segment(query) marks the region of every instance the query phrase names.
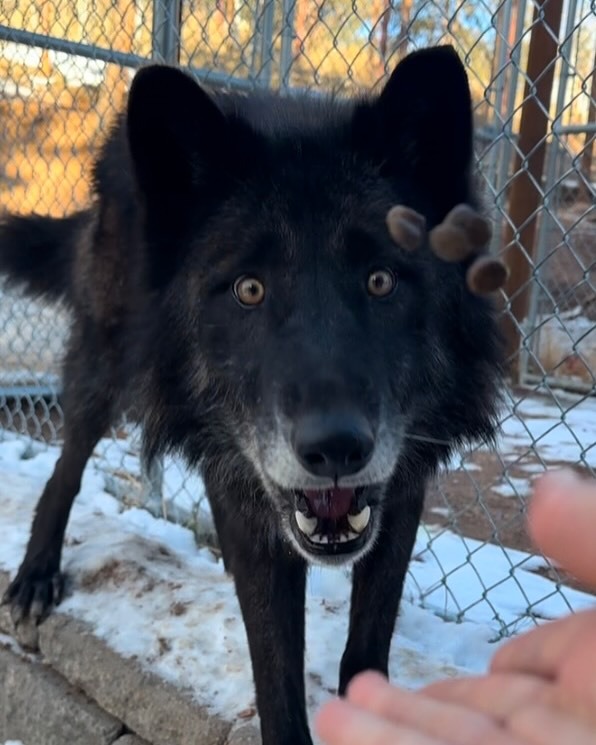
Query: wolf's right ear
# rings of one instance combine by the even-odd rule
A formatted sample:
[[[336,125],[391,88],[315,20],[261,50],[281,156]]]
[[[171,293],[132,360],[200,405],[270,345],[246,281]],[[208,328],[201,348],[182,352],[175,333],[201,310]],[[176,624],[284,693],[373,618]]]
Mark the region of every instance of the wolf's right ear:
[[[371,103],[361,105],[356,110],[353,125],[355,142],[378,162],[387,176],[400,179],[429,202],[428,209],[440,220],[455,205],[466,200],[473,150],[472,103],[466,70],[455,50],[449,46],[439,46],[412,52],[398,64],[379,96]]]
[[[134,78],[130,89],[127,113],[127,133],[138,184],[145,195],[185,193],[191,190],[205,180],[206,173],[217,169],[217,158],[224,153],[228,122],[214,101],[190,76],[172,67],[154,65],[141,69]]]

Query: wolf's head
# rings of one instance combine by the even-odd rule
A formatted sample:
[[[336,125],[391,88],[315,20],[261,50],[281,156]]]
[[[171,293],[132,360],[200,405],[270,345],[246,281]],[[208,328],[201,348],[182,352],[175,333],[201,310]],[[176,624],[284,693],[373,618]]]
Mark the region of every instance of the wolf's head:
[[[210,95],[180,71],[157,66],[138,73],[131,91],[127,123],[133,163],[145,208],[149,283],[161,293],[161,332],[170,347],[168,380],[191,415],[172,414],[169,439],[177,445],[175,416],[196,417],[196,456],[230,458],[230,468],[260,483],[296,548],[310,559],[332,562],[356,558],[372,545],[386,498],[399,499],[397,481],[423,478],[461,441],[491,433],[498,364],[495,324],[490,303],[469,293],[464,283],[466,263],[445,264],[425,246],[414,252],[390,239],[385,215],[396,203],[414,208],[432,228],[458,203],[471,203],[472,111],[466,74],[456,54],[446,46],[415,53],[401,61],[379,95],[349,102],[268,96]]]

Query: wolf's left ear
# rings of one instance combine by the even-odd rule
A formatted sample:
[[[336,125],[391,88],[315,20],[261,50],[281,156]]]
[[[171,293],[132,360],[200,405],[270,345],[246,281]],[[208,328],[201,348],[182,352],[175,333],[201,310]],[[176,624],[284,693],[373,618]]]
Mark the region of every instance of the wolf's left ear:
[[[453,205],[466,200],[467,187],[473,152],[473,127],[471,97],[466,71],[455,50],[448,45],[413,52],[399,63],[376,101],[357,109],[354,120],[355,135],[358,141],[369,139],[379,160],[390,175],[403,176],[431,198],[439,211],[447,210]]]
[[[226,156],[228,141],[228,122],[214,101],[189,75],[172,67],[153,65],[142,69],[134,76],[130,91],[127,112],[127,134],[137,180],[144,194],[182,193],[192,189],[222,168]]]

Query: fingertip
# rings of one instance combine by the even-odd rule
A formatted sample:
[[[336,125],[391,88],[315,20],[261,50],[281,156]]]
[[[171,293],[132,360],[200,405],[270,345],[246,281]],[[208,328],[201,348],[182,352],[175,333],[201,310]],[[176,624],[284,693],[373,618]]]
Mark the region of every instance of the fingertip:
[[[347,703],[340,699],[335,698],[325,702],[315,715],[314,720],[314,728],[319,737],[326,741],[328,740],[329,736],[337,730],[338,724],[344,721],[347,707]]]
[[[429,239],[430,245],[432,250],[438,258],[449,263],[457,263],[463,261],[473,254],[474,250],[465,231],[460,227],[446,222],[437,226],[430,232]]]
[[[536,480],[536,489],[549,494],[558,494],[583,482],[575,471],[571,468],[552,469],[545,473]]]
[[[356,703],[362,704],[374,697],[380,688],[387,686],[388,682],[385,676],[378,672],[374,671],[366,671],[354,677],[348,686],[346,693],[347,700]]]
[[[574,495],[580,482],[574,471],[570,469],[561,469],[546,473],[535,482],[533,494],[529,502],[528,511],[528,523],[530,535],[535,542],[541,547],[544,540],[548,542],[553,531],[557,531],[560,526],[561,511],[567,511],[568,499]]]
[[[511,655],[509,647],[511,647],[506,643],[502,645],[494,652],[489,664],[489,673],[491,674],[498,673],[508,668]]]
[[[471,264],[466,273],[466,281],[470,291],[477,295],[487,295],[496,291],[505,285],[509,275],[509,271],[506,265],[501,261],[491,256],[480,256]]]
[[[596,525],[596,480],[582,478],[571,470],[550,473],[542,477],[536,485],[528,510],[528,531],[538,549],[579,581],[590,587],[596,586],[596,544],[594,540],[594,525]]]

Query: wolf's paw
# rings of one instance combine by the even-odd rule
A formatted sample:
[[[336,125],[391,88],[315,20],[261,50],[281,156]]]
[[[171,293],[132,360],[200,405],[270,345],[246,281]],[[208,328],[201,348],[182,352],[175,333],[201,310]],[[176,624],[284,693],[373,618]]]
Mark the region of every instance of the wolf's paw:
[[[481,295],[496,291],[504,285],[508,276],[507,266],[498,259],[487,254],[486,250],[492,234],[491,223],[469,205],[461,204],[453,208],[441,223],[433,228],[428,235],[429,243],[432,250],[438,257],[447,262],[470,262],[466,272],[466,283],[471,292]],[[398,205],[391,209],[386,217],[389,231],[394,240],[407,250],[415,250],[423,244],[426,236],[425,218],[409,207]]]
[[[1,604],[8,607],[11,624],[11,630],[23,647],[30,649],[36,649],[38,645],[37,640],[37,628],[40,622],[49,615],[53,606],[58,605],[62,598],[64,589],[64,577],[59,570],[43,570],[38,567],[23,564],[14,580],[10,584],[2,598]]]

